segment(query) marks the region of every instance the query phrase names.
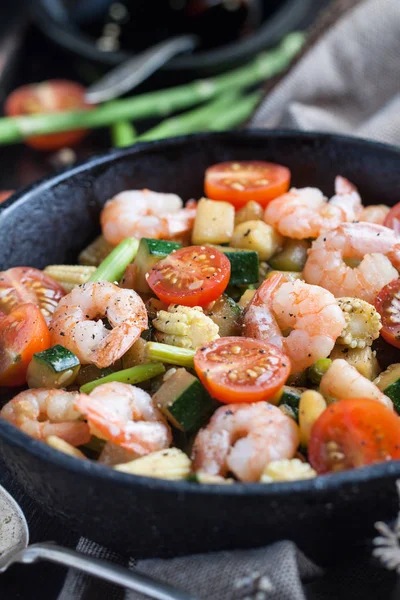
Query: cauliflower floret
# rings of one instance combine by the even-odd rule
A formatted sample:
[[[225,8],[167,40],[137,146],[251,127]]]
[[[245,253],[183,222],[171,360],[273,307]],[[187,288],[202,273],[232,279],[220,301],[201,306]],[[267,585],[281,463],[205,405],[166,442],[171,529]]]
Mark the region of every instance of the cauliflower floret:
[[[161,310],[157,312],[157,316],[152,322],[155,329],[155,339],[160,342],[188,349],[196,349],[201,346],[218,338],[219,336],[219,326],[215,324],[211,318],[205,315],[201,307],[190,307],[174,304],[169,306],[167,311]]]
[[[310,464],[302,462],[299,458],[292,459],[285,459],[273,461],[267,464],[261,476],[260,481],[262,483],[269,483],[281,481],[292,481],[308,479],[315,477],[317,474]]]
[[[336,341],[338,344],[346,346],[350,348],[364,348],[371,345],[373,341],[379,337],[379,332],[382,326],[380,316],[374,306],[363,300],[351,297],[344,297],[336,299],[342,311],[346,320],[346,325],[341,334]]]

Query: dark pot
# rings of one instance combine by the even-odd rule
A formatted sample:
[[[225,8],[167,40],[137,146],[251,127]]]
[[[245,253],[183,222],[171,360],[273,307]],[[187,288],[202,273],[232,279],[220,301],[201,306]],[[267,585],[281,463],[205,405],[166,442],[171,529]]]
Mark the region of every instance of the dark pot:
[[[126,475],[92,462],[82,462],[62,454],[22,433],[6,422],[0,422],[0,452],[7,466],[27,492],[51,514],[62,518],[82,534],[117,550],[137,556],[163,556],[237,547],[257,546],[279,539],[291,539],[319,562],[341,557],[373,534],[373,522],[394,517],[398,503],[395,482],[400,476],[400,462],[392,462],[306,481],[266,485],[240,483],[230,486],[199,485],[188,482],[170,482]],[[68,263],[75,260],[78,252],[97,234],[100,208],[109,197],[126,188],[150,187],[154,190],[179,193],[185,199],[202,195],[204,170],[211,164],[224,160],[263,159],[285,164],[292,170],[294,186],[314,185],[331,195],[335,175],[342,174],[357,185],[365,202],[393,204],[400,196],[400,149],[366,141],[326,134],[254,131],[217,134],[205,134],[140,144],[95,158],[64,173],[36,184],[9,199],[0,207],[0,269],[18,265],[42,267],[50,263]]]
[[[252,35],[215,49],[196,52],[175,58],[162,68],[162,72],[167,75],[166,84],[216,73],[244,63],[264,49],[278,43],[286,33],[309,24],[318,9],[318,0],[282,0],[273,2],[278,6]],[[32,5],[33,18],[43,33],[60,47],[86,63],[85,71],[101,70],[108,69],[129,58],[131,54],[123,49],[117,51],[105,52],[98,49],[92,38],[77,27],[71,26],[67,10],[61,8],[64,4],[63,0],[39,0]],[[151,28],[150,23],[144,23],[142,29]],[[80,72],[84,71],[81,63]]]

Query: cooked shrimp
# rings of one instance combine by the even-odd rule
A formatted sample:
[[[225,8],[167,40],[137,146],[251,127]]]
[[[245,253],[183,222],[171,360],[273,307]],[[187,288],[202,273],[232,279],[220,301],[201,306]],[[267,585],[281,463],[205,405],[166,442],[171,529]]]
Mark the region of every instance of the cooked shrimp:
[[[308,283],[322,286],[333,293],[336,297],[345,296],[357,297],[373,304],[376,294],[388,283],[399,276],[395,267],[400,267],[400,239],[392,229],[372,223],[361,222],[359,223],[344,223],[334,230],[321,235],[312,245],[303,272],[303,277]],[[361,260],[360,264],[354,268],[348,266],[343,259],[352,258]]]
[[[258,481],[266,465],[272,461],[291,458],[295,455],[299,442],[298,428],[295,422],[276,407],[266,402],[259,402],[251,404],[241,403],[228,405],[220,407],[214,414],[207,426],[197,434],[193,448],[194,470],[213,475],[220,475],[225,476],[229,470],[241,481]]]
[[[244,316],[244,335],[269,342],[279,347],[289,356],[292,366],[292,374],[302,371],[316,361],[329,355],[346,324],[345,318],[333,295],[328,291],[320,287],[307,284],[300,280],[280,284],[280,275],[272,277],[264,282],[257,292]],[[290,333],[284,338],[286,332]]]
[[[390,209],[388,206],[382,204],[380,205],[371,205],[366,207],[362,210],[361,214],[358,218],[358,220],[364,222],[368,222],[383,225],[386,217]]]
[[[389,408],[393,409],[393,404],[390,398],[383,394],[375,384],[359,373],[359,371],[345,360],[341,359],[334,360],[329,368],[323,376],[320,383],[320,390],[323,395],[340,400],[354,398],[362,398],[376,400],[382,403]]]
[[[174,194],[160,193],[144,189],[146,190],[129,190],[120,193],[106,203],[101,213],[100,219],[103,235],[108,242],[116,245],[127,237],[169,239],[179,236],[192,229],[193,224],[196,213],[196,203],[192,201],[184,208],[182,199]]]
[[[52,344],[61,344],[76,354],[83,364],[94,364],[100,368],[109,366],[121,357],[133,344],[148,325],[148,319],[145,306],[141,298],[135,291],[121,288],[111,283],[103,281],[96,283],[87,283],[73,289],[70,293],[63,297],[53,315],[50,326]],[[105,316],[112,329],[107,329],[102,320]]]
[[[328,202],[320,190],[316,188],[305,188],[299,189],[293,188],[287,193],[270,202],[265,210],[264,221],[275,228],[281,235],[296,239],[315,238],[319,236],[322,231],[333,229],[343,222],[356,220],[362,210],[361,200],[356,188],[346,180],[340,176],[335,179],[335,196]]]
[[[86,443],[91,439],[88,425],[82,421],[82,413],[74,408],[75,401],[79,398],[84,398],[85,396],[76,392],[68,392],[63,390],[38,388],[24,391],[20,393],[2,407],[0,417],[8,421],[25,433],[39,440],[45,440],[50,436],[57,436],[75,447]]]
[[[157,450],[168,448],[172,440],[171,431],[162,414],[154,404],[149,394],[140,388],[117,382],[102,384],[95,388],[89,396],[81,396],[77,399],[76,408],[84,414],[89,424],[91,432],[98,437],[104,439],[133,452],[141,456]]]

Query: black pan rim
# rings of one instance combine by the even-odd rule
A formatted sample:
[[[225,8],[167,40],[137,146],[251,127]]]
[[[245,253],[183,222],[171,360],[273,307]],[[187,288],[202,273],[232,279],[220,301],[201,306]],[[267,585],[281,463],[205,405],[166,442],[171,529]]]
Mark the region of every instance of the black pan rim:
[[[197,484],[187,481],[170,481],[126,474],[92,461],[81,461],[73,457],[68,456],[25,434],[6,421],[0,420],[0,438],[10,445],[26,451],[43,461],[75,473],[123,486],[128,490],[139,486],[156,492],[161,491],[173,494],[205,494],[216,493],[223,496],[239,496],[265,497],[281,499],[282,494],[289,493],[299,496],[317,496],[344,487],[362,485],[372,480],[395,479],[400,477],[400,461],[391,461],[344,472],[319,476],[313,479],[291,482],[273,483],[266,485],[258,483],[242,483],[238,482],[233,485]],[[192,140],[221,139],[242,141],[247,139],[272,138],[296,138],[300,140],[324,142],[334,141],[340,143],[363,147],[367,146],[379,150],[392,152],[398,155],[400,164],[400,147],[355,137],[321,132],[295,132],[291,130],[275,130],[250,129],[243,131],[193,134],[149,142],[140,142],[127,148],[116,150],[94,156],[57,175],[46,177],[31,185],[22,189],[5,201],[0,208],[0,218],[9,211],[17,209],[21,203],[29,202],[32,193],[47,189],[91,168],[112,163],[122,157],[133,155],[155,147],[166,148]]]

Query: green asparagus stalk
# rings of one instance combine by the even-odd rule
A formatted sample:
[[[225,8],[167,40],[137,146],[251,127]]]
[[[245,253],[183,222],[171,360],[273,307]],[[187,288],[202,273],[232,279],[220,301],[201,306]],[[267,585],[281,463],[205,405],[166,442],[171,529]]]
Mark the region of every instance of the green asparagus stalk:
[[[137,134],[134,127],[130,122],[126,121],[118,121],[112,125],[112,129],[111,131],[113,146],[117,148],[122,148],[134,144],[137,138]]]
[[[143,364],[132,367],[131,368],[119,371],[85,384],[80,387],[80,392],[88,394],[96,387],[111,382],[120,382],[134,385],[152,378],[165,372],[165,366],[160,362],[153,362],[151,363]]]
[[[136,256],[139,245],[139,241],[134,238],[126,238],[117,246],[110,253],[101,263],[93,274],[89,277],[88,282],[107,281],[113,282],[121,279],[127,267],[133,260]]]
[[[155,342],[147,342],[145,350],[147,358],[151,360],[156,360],[165,363],[177,365],[184,367],[193,367],[193,359],[195,352],[194,350],[186,349],[171,345]]]
[[[207,127],[208,130],[217,131],[225,131],[243,124],[253,113],[262,96],[262,92],[253,92],[255,93],[249,94],[216,115]]]
[[[231,90],[222,94],[210,102],[198,108],[165,120],[150,130],[140,136],[140,141],[145,140],[152,140],[165,138],[177,135],[182,135],[206,129],[215,116],[226,110],[235,103],[238,102],[240,94],[239,90]]]
[[[209,79],[198,80],[187,84],[165,90],[160,90],[128,98],[106,103],[91,110],[66,111],[57,113],[28,115],[16,117],[5,117],[0,119],[0,144],[15,143],[33,135],[45,134],[82,128],[94,128],[108,126],[116,122],[125,120],[132,121],[148,117],[164,117],[172,113],[195,105],[217,96],[226,91],[234,89],[241,89],[258,84],[284,70],[299,51],[305,39],[303,33],[295,32],[286,36],[276,49],[261,53],[246,65]]]

